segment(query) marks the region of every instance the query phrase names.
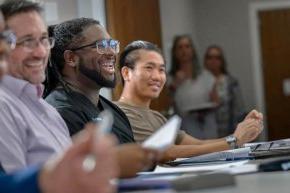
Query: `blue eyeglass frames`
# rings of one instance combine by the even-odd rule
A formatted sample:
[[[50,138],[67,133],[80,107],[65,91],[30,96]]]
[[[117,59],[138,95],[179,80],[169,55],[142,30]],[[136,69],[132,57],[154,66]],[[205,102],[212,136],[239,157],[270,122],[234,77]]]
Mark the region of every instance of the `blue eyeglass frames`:
[[[96,48],[98,53],[100,54],[104,54],[110,51],[116,54],[119,53],[120,49],[120,45],[119,41],[112,39],[105,39],[101,40],[98,40],[92,43],[75,48],[69,50],[74,51],[76,51],[87,47]]]

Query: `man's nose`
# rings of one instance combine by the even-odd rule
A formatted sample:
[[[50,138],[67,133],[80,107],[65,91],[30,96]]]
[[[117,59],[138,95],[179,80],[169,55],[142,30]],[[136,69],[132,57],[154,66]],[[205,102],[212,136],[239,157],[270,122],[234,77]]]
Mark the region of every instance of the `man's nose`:
[[[49,49],[41,43],[39,41],[38,43],[32,51],[33,56],[40,58],[42,58],[46,57],[49,53],[50,49]]]

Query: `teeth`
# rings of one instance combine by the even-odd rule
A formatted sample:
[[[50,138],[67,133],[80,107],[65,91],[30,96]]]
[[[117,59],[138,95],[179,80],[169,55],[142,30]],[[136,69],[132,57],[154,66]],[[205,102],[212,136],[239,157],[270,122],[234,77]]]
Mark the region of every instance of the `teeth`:
[[[27,65],[29,67],[41,67],[43,65],[29,65],[31,64]]]
[[[41,62],[37,62],[39,63],[27,63],[26,65],[30,67],[39,67],[43,65],[43,63]]]
[[[102,66],[107,67],[114,67],[114,63],[110,62],[111,63],[103,63]]]

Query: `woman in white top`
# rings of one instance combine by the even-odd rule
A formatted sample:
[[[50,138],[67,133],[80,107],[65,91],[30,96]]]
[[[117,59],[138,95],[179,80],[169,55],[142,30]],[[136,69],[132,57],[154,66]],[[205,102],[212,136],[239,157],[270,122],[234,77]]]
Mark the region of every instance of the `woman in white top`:
[[[176,36],[174,40],[171,55],[172,67],[170,72],[169,87],[173,94],[175,108],[176,112],[184,117],[183,126],[182,128],[189,134],[196,137],[205,139],[208,138],[217,138],[217,127],[215,119],[215,101],[211,98],[215,80],[213,75],[205,70],[201,70],[199,66],[195,49],[191,38],[187,35]]]

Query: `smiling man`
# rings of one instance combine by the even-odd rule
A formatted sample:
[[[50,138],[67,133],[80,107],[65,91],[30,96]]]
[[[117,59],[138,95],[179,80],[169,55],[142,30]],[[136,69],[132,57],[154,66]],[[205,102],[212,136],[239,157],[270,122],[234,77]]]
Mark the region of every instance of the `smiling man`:
[[[55,40],[55,45],[51,52],[51,64],[49,64],[49,71],[50,77],[47,85],[48,89],[52,91],[45,99],[57,109],[67,124],[72,136],[82,130],[85,124],[92,121],[101,121],[97,118],[99,113],[105,109],[113,113],[114,120],[111,133],[115,134],[118,140],[121,145],[116,148],[118,160],[121,169],[120,173],[122,177],[132,176],[137,172],[149,166],[156,159],[155,152],[151,150],[142,148],[142,146],[134,143],[133,135],[129,121],[124,113],[114,104],[99,94],[101,88],[106,87],[114,87],[116,82],[115,77],[115,69],[116,57],[119,51],[119,42],[111,38],[105,29],[96,20],[89,18],[77,18],[62,23],[55,26],[50,30]],[[59,80],[55,84],[50,84],[55,82],[50,81],[55,79]]]
[[[105,109],[110,110],[114,115],[114,121],[112,131],[117,137],[120,143],[134,142],[133,136],[128,119],[124,113],[115,105],[100,95],[99,94],[101,87],[109,87],[111,88],[115,86],[115,66],[117,53],[119,52],[119,42],[111,38],[104,28],[96,20],[88,18],[80,18],[67,21],[55,26],[54,30],[55,45],[51,52],[51,63],[49,68],[59,81],[56,85],[47,84],[48,89],[53,91],[45,99],[57,109],[67,123],[71,136],[82,130],[84,125],[91,121],[97,121],[98,114]]]
[[[15,48],[12,50],[8,58],[8,75],[3,77],[0,88],[0,160],[6,172],[9,172],[20,169],[32,164],[37,164],[45,162],[51,155],[62,152],[72,143],[65,123],[61,117],[55,109],[41,98],[43,87],[41,83],[45,80],[45,70],[47,63],[50,50],[54,43],[53,39],[49,38],[46,26],[42,17],[42,9],[38,4],[28,1],[10,0],[4,2],[0,7],[6,22],[7,27],[15,33],[17,40]]]
[[[140,143],[150,136],[166,122],[166,118],[158,112],[149,108],[152,100],[158,97],[163,88],[166,81],[165,61],[161,52],[154,44],[144,41],[134,41],[125,47],[124,51],[121,54],[119,63],[124,86],[122,94],[119,100],[116,104],[123,110],[129,119],[133,130],[135,140]],[[262,130],[261,121],[262,123],[262,115],[256,111],[252,111],[246,118],[245,120],[238,125],[233,135],[225,138],[206,140],[201,140],[194,138],[182,131],[179,131],[176,141],[176,145],[173,145],[170,149],[166,151],[166,158],[170,158],[172,159],[192,156],[239,147],[245,143],[253,140],[259,135]]]

